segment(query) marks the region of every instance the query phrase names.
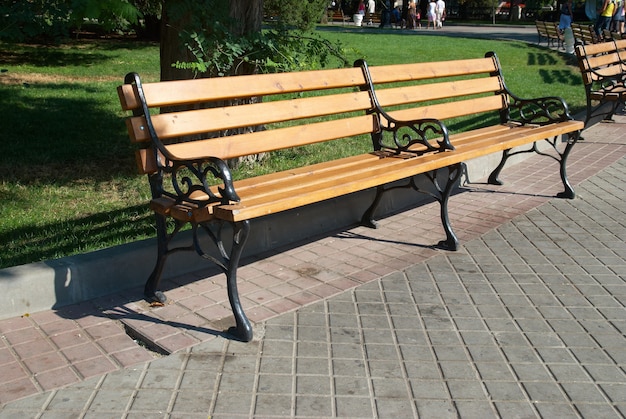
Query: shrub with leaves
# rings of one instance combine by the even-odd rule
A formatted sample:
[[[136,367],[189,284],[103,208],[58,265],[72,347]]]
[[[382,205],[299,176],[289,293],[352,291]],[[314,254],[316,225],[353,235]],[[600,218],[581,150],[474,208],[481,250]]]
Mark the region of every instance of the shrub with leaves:
[[[141,14],[137,8],[126,0],[11,0],[0,2],[0,40],[20,42],[31,42],[35,41],[52,42],[68,37],[73,29],[79,28],[87,21],[97,21],[105,31],[127,26],[132,23],[136,23]]]
[[[192,54],[194,61],[188,62],[177,61],[174,66],[180,69],[193,70],[196,74],[204,76],[218,76],[256,72],[274,72],[321,68],[328,65],[332,56],[347,65],[341,45],[331,43],[316,35],[312,30],[326,9],[326,0],[285,1],[269,0],[264,3],[266,20],[265,28],[258,32],[246,32],[242,35],[233,29],[240,24],[229,17],[228,3],[218,0],[206,0],[190,3],[186,2],[179,3],[168,13],[173,14],[173,20],[185,22],[180,31],[185,46]]]

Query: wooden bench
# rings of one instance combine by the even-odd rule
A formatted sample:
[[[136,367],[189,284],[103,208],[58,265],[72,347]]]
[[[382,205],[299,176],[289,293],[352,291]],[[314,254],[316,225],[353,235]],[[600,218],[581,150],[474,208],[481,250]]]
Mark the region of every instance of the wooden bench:
[[[236,324],[229,332],[245,342],[252,338],[252,329],[239,300],[236,281],[238,265],[253,219],[361,191],[372,190],[372,205],[363,209],[362,224],[375,228],[376,208],[383,194],[392,189],[411,188],[435,197],[441,204],[441,219],[446,238],[438,245],[451,250],[457,249],[458,242],[448,219],[447,203],[461,176],[463,162],[491,153],[502,152],[501,161],[489,178],[490,183],[500,184],[499,174],[509,157],[520,152],[536,152],[535,142],[545,140],[557,151],[561,177],[565,190],[558,196],[573,197],[574,192],[567,179],[565,167],[568,154],[577,140],[583,123],[572,119],[561,99],[553,97],[530,100],[521,99],[507,92],[496,55],[488,52],[485,58],[369,67],[360,59],[353,68],[148,83],[142,84],[138,74],[130,73],[118,90],[122,108],[134,113],[126,121],[131,140],[139,145],[137,161],[140,172],[148,175],[152,193],[151,208],[155,211],[158,243],[156,265],[145,286],[145,297],[150,301],[165,302],[165,297],[157,288],[166,257],[182,248],[170,248],[171,238],[187,223],[191,223],[194,244],[182,250],[195,250],[217,264],[226,274],[228,293]],[[288,149],[295,154],[300,147],[346,139],[363,143],[362,151],[352,150],[349,156],[234,181],[227,163],[229,159]],[[451,133],[443,121],[465,117],[486,122],[468,131]],[[211,237],[219,252],[217,256],[202,249],[198,239],[199,227]],[[158,108],[177,106],[179,111],[156,114]],[[167,230],[168,218],[174,221],[173,229]],[[340,143],[343,150],[351,143]],[[513,149],[525,145],[528,149]]]
[[[544,21],[536,20],[535,23],[537,31],[538,37],[537,45],[538,43],[539,45],[544,41],[545,41],[547,46],[551,45],[550,44],[550,39],[548,35],[548,32],[546,28],[546,22]]]
[[[610,40],[602,43],[586,45],[576,45],[575,50],[585,89],[587,103],[585,123],[585,127],[589,127],[602,120],[610,120],[619,107],[626,103],[626,89],[625,85],[626,71],[626,40]]]
[[[572,23],[571,26],[573,32],[574,38],[576,43],[588,45],[589,44],[594,44],[599,42],[597,35],[594,29],[593,25],[587,24],[576,23]]]
[[[559,49],[562,49],[564,46],[564,36],[561,32],[558,27],[558,22],[545,22],[545,28],[549,42],[549,46],[554,46]]]
[[[560,49],[564,47],[564,36],[561,32],[558,27],[558,22],[544,21],[537,20],[535,23],[538,35],[538,44],[540,44],[545,40],[547,47],[554,46]]]
[[[341,22],[344,26],[346,22],[350,22],[351,17],[344,15],[343,10],[340,8],[336,10],[330,9],[328,11],[328,17],[329,21],[333,23],[336,22]]]
[[[364,23],[364,24],[371,25],[379,26],[381,22],[381,12],[367,13],[367,11],[365,16]]]
[[[622,39],[622,35],[616,31],[612,31],[608,29],[603,29],[602,32],[602,41],[608,41],[614,39],[618,40]]]

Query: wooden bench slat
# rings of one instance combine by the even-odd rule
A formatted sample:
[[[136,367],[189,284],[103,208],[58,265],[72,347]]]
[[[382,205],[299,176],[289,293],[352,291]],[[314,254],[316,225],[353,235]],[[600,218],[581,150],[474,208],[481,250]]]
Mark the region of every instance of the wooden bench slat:
[[[456,98],[464,96],[470,96],[488,93],[492,94],[500,89],[501,85],[498,77],[490,77],[458,81],[435,83],[422,85],[408,86],[388,88],[377,90],[376,95],[381,106],[388,107],[406,104],[414,104],[436,100]]]
[[[393,83],[411,81],[428,80],[449,77],[475,75],[476,74],[488,74],[497,70],[497,66],[492,58],[477,58],[479,59],[455,60],[432,63],[422,63],[400,64],[392,65],[381,67],[370,67],[371,78],[375,84]]]
[[[423,118],[437,118],[445,119],[454,118],[471,114],[475,114],[502,109],[507,106],[505,95],[491,96],[465,100],[460,100],[453,103],[443,103],[430,105],[417,108],[406,109],[389,112],[390,115],[396,119],[404,121]]]
[[[287,73],[277,73],[253,75],[244,75],[233,77],[222,77],[197,79],[190,85],[187,80],[143,84],[144,93],[149,107],[157,107],[174,106],[197,103],[212,102],[277,94],[284,94],[305,91],[363,86],[365,82],[362,70],[357,67],[347,69],[336,69]],[[124,110],[131,110],[140,106],[134,96],[134,89],[129,85],[123,85],[118,90],[123,99]]]
[[[586,52],[588,58],[585,60],[585,64],[589,70],[592,70],[601,67],[605,67],[611,65],[617,64],[621,64],[620,56],[615,51],[613,48],[612,51],[603,51],[594,55],[590,55],[589,51]]]
[[[165,140],[182,136],[201,134],[245,127],[333,115],[349,112],[362,111],[371,108],[371,101],[368,92],[355,92],[343,94],[295,99],[285,101],[257,103],[234,106],[165,113],[152,116],[152,123],[157,134],[161,140]],[[133,140],[138,142],[150,140],[150,134],[146,126],[145,118],[141,117],[129,118],[129,134]]]
[[[229,137],[221,137],[184,143],[172,144],[165,147],[178,159],[185,160],[202,157],[214,156],[225,160],[251,154],[256,154],[284,148],[300,146],[347,137],[372,133],[376,122],[373,115],[363,115],[352,118],[328,121],[282,128],[279,136],[275,130],[258,131],[251,133],[238,135],[233,138]],[[138,167],[141,173],[154,173],[157,169],[153,152],[149,149],[141,149],[139,153]]]
[[[592,100],[603,101],[601,100],[608,101],[612,101],[614,102],[619,101],[623,102],[626,98],[626,88],[622,87],[618,87],[609,92],[591,92],[590,96]]]

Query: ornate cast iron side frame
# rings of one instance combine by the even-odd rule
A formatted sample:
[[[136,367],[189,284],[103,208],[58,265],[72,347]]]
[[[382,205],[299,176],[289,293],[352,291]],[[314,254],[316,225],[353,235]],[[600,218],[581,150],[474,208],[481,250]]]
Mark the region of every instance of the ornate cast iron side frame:
[[[221,220],[212,220],[200,223],[190,222],[192,228],[193,242],[191,246],[170,247],[173,239],[187,222],[174,219],[174,228],[168,233],[167,217],[155,212],[157,235],[157,262],[145,285],[144,294],[147,301],[164,303],[167,299],[163,292],[158,290],[160,280],[165,263],[169,255],[182,251],[195,251],[201,256],[215,263],[226,274],[228,297],[237,324],[227,331],[237,339],[247,342],[253,338],[252,326],[241,305],[237,285],[237,269],[250,229],[249,220],[238,222],[225,222]],[[129,73],[125,79],[125,83],[135,85],[143,109],[134,111],[135,116],[144,116],[146,120],[146,127],[151,137],[155,159],[158,169],[155,173],[148,175],[153,199],[165,196],[172,198],[177,203],[191,203],[201,207],[240,201],[234,189],[230,171],[225,162],[217,158],[209,156],[192,161],[179,160],[170,153],[158,137],[153,126],[140,79],[136,73]],[[206,233],[213,243],[219,254],[217,259],[202,248],[199,238],[199,228]],[[225,224],[229,224],[232,230],[232,241],[226,245],[222,237]],[[223,184],[216,193],[209,187],[211,179],[219,179]],[[169,175],[174,193],[167,191],[163,186],[164,175]],[[194,192],[202,192],[209,197],[205,200],[193,199]]]
[[[372,134],[373,149],[384,158],[404,158],[409,159],[427,152],[442,152],[455,149],[450,142],[447,127],[440,121],[436,119],[424,119],[409,121],[400,121],[390,116],[379,104],[368,67],[364,60],[357,60],[353,65],[362,69],[367,85],[361,89],[368,90],[371,98],[372,108],[368,113],[375,113],[377,117],[379,130]],[[361,224],[368,227],[376,228],[377,224],[374,219],[374,214],[384,194],[390,190],[411,188],[418,192],[426,194],[437,200],[440,205],[440,215],[447,240],[440,241],[437,246],[451,250],[458,250],[459,242],[451,226],[448,211],[448,204],[449,198],[464,171],[463,162],[448,167],[432,171],[424,174],[425,178],[431,182],[425,186],[419,186],[415,176],[406,179],[401,183],[397,183],[377,186],[376,195],[372,203],[362,216]],[[427,138],[430,133],[441,138],[436,141],[436,146]],[[440,173],[446,169],[445,184],[442,185]]]
[[[502,83],[501,92],[506,94],[510,99],[509,107],[500,112],[501,123],[505,124],[509,123],[524,125],[540,125],[566,121],[575,119],[569,113],[568,106],[561,97],[548,97],[532,99],[522,99],[511,93],[504,83],[500,65],[497,56],[494,52],[488,52],[484,57],[491,57],[496,63],[497,71],[492,75],[498,75]],[[567,135],[566,145],[562,152],[558,147],[559,136],[544,139],[556,151],[556,156],[538,150],[536,141],[527,149],[515,151],[508,149],[503,151],[501,161],[488,177],[488,184],[500,185],[504,184],[499,178],[500,173],[504,167],[509,157],[519,154],[532,152],[552,158],[560,164],[560,175],[565,191],[557,193],[557,197],[573,199],[576,195],[568,179],[566,169],[567,159],[573,147],[580,137],[580,131]],[[511,119],[511,109],[515,112],[517,119]]]

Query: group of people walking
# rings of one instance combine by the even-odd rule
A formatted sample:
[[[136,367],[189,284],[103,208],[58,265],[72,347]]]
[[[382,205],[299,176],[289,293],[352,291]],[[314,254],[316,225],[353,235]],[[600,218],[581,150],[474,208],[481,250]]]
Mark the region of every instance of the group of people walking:
[[[594,26],[594,30],[597,36],[602,40],[604,31],[616,32],[623,35],[625,28],[625,0],[602,0],[598,3],[597,14]],[[563,31],[572,26],[574,12],[573,5],[573,0],[566,0],[561,4],[558,30]],[[588,11],[587,15],[591,18]]]
[[[410,29],[417,29],[422,27],[421,21],[422,15],[419,5],[414,1],[409,1],[406,15],[406,19],[402,16],[401,3],[397,1],[392,5],[391,0],[383,0],[380,2],[381,16],[381,27],[388,25],[393,21],[398,25]],[[432,26],[433,29],[441,29],[446,16],[446,7],[445,0],[429,0],[426,12],[426,16],[428,21],[427,29]],[[368,0],[367,4],[364,3],[365,0],[360,0],[359,9],[366,13],[367,20],[367,13],[374,13],[376,6],[373,0]]]
[[[624,33],[625,13],[624,0],[603,0],[602,5],[598,10],[598,14],[594,28],[597,35],[602,38],[604,30],[608,30],[611,32],[616,32],[620,34]]]
[[[432,25],[432,29],[441,29],[445,20],[446,14],[446,8],[444,0],[430,0],[428,5],[428,9],[427,14],[428,22],[427,29]]]

